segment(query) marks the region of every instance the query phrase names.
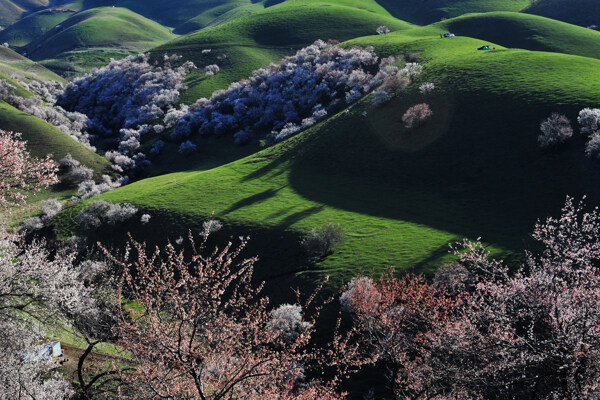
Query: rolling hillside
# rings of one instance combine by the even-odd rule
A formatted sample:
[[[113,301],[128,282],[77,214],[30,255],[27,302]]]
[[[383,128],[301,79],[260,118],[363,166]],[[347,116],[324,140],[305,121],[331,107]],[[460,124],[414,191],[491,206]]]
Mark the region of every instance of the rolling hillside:
[[[453,18],[468,13],[477,13],[497,11],[519,11],[530,4],[530,0],[430,0],[426,1],[420,0],[382,0],[378,2],[384,7],[394,16],[400,19],[420,25],[425,25],[440,21],[443,18]]]
[[[548,51],[596,58],[600,58],[600,32],[576,26],[551,19],[526,14],[507,12],[493,12],[481,14],[469,14],[434,24],[428,27],[442,31],[449,31],[461,36],[469,36],[496,43],[506,47],[540,51]]]
[[[8,131],[21,132],[24,140],[28,141],[28,148],[33,156],[43,157],[47,154],[52,154],[55,160],[59,160],[69,153],[76,159],[80,161],[94,170],[99,179],[101,174],[109,171],[109,164],[107,160],[101,156],[94,153],[58,129],[39,119],[31,115],[22,112],[3,102],[0,102],[0,129]]]
[[[0,46],[0,74],[8,77],[15,75],[24,81],[28,81],[32,79],[43,81],[54,80],[54,81],[65,82],[63,78],[54,73],[38,63],[34,62],[10,49]]]
[[[0,0],[0,26],[7,26],[12,24],[19,20],[24,14],[40,8],[50,6],[50,0]]]
[[[105,7],[84,11],[76,14],[63,22],[59,28],[53,29],[32,42],[24,48],[28,56],[35,60],[42,61],[53,70],[59,71],[63,74],[69,71],[84,71],[96,66],[105,64],[111,57],[121,57],[134,53],[142,52],[176,37],[168,29],[129,10],[122,8]]]
[[[377,27],[385,24],[393,30],[409,29],[412,25],[393,18],[381,7],[372,1],[338,0],[317,1],[313,0],[292,0],[222,25],[185,36],[154,49],[157,54],[170,53],[180,54],[186,59],[191,60],[200,68],[192,73],[186,82],[189,87],[182,99],[186,102],[194,102],[197,98],[210,96],[215,90],[225,88],[232,82],[249,76],[252,71],[293,53],[299,48],[309,44],[318,39],[336,39],[342,41],[357,37],[375,33]],[[203,67],[210,64],[220,65],[221,72],[209,78],[204,76]],[[201,53],[204,49],[211,51],[207,54]]]
[[[27,16],[0,32],[0,43],[6,42],[13,47],[22,47],[54,28],[54,27],[67,19],[76,12],[72,10],[57,8],[52,8],[33,13]]]
[[[167,3],[157,0],[77,0],[69,2],[64,0],[51,1],[52,8],[75,12],[101,7],[122,7],[128,9],[168,27],[175,28],[176,33],[183,34],[198,30],[209,25],[215,25],[264,8],[264,2],[258,2],[247,0],[177,0]],[[0,6],[7,0],[0,0]]]
[[[585,27],[592,25],[600,26],[600,2],[593,0],[539,0],[534,4],[523,11],[534,14],[567,22]]]
[[[592,73],[600,67],[600,60],[569,55],[498,48],[490,52],[476,51],[483,41],[464,37],[445,40],[408,31],[347,41],[344,46],[374,46],[381,56],[419,52],[427,68],[417,83],[405,96],[377,109],[370,105],[368,99],[287,141],[239,161],[207,171],[181,172],[143,180],[100,197],[117,202],[131,202],[153,216],[152,223],[172,239],[184,233],[184,227],[198,228],[212,213],[226,224],[226,234],[251,234],[254,242],[252,251],[261,252],[260,277],[267,279],[290,279],[309,272],[332,275],[336,284],[365,269],[377,271],[392,265],[404,271],[430,272],[448,258],[447,243],[465,237],[483,237],[497,252],[508,253],[530,245],[526,238],[538,218],[557,213],[567,193],[576,196],[587,194],[592,204],[600,203],[600,191],[589,184],[600,178],[600,168],[583,156],[583,138],[577,137],[563,149],[554,151],[540,150],[536,141],[540,121],[556,110],[574,118],[581,107],[600,105],[600,78]],[[310,265],[298,243],[304,232],[328,222],[340,223],[347,235],[347,243],[335,254]],[[425,101],[430,102],[435,117],[419,130],[405,130],[400,118],[409,106]],[[58,220],[61,234],[70,235],[75,227],[71,221],[78,208],[72,208]],[[438,93],[426,99],[416,89],[418,83],[435,81]],[[135,223],[124,228],[153,241],[152,228],[138,228]]]

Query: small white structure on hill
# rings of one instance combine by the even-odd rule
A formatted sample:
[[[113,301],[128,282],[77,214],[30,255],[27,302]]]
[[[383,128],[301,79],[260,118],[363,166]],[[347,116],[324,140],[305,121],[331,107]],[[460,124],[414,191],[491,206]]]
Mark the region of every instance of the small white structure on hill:
[[[30,362],[36,362],[45,360],[51,358],[56,358],[64,356],[61,345],[62,344],[58,341],[42,345],[35,348],[27,352],[25,356],[25,359]]]

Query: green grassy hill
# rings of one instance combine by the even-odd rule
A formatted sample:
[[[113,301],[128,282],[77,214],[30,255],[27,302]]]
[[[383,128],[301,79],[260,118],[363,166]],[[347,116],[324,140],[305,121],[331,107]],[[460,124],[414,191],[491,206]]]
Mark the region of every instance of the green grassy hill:
[[[424,29],[436,29],[440,31],[449,31],[461,36],[467,36],[489,41],[511,48],[519,48],[538,51],[549,51],[591,57],[600,58],[600,32],[554,20],[537,16],[510,12],[494,12],[481,14],[469,14],[434,24]]]
[[[174,32],[180,34],[184,34],[196,31],[211,26],[217,26],[222,24],[265,9],[265,2],[253,2],[246,0],[234,0],[229,2],[222,2],[214,3],[212,8],[203,11],[196,16],[178,25]]]
[[[185,102],[192,102],[201,97],[209,97],[215,90],[225,88],[232,82],[251,75],[252,71],[276,61],[287,55],[293,54],[297,49],[307,45],[318,39],[336,39],[342,41],[357,37],[375,33],[377,27],[385,24],[393,30],[409,29],[414,26],[393,18],[381,7],[373,1],[341,0],[292,0],[222,25],[185,36],[154,49],[155,54],[175,53],[195,62],[199,69],[193,72],[186,81],[189,88],[182,97]],[[222,71],[211,77],[206,78],[202,68],[209,64],[218,64]],[[202,49],[211,49],[210,54],[202,54]]]
[[[586,27],[592,25],[596,25],[600,26],[600,2],[593,0],[538,0],[535,4],[525,9],[524,12],[543,16],[559,20]]]
[[[88,70],[96,66],[104,64],[112,57],[121,57],[134,53],[142,52],[168,41],[176,37],[168,29],[129,10],[122,8],[102,7],[81,12],[64,21],[59,29],[53,29],[27,45],[24,49],[32,59],[42,61],[50,68],[61,72],[83,70]]]
[[[600,77],[594,73],[600,66],[600,60],[561,54],[506,49],[496,44],[497,51],[477,51],[483,41],[459,36],[450,41],[409,31],[352,40],[343,45],[373,45],[381,56],[419,52],[426,67],[424,73],[406,95],[381,108],[375,108],[366,100],[289,140],[251,156],[211,170],[174,173],[140,181],[102,196],[114,202],[130,202],[152,215],[151,226],[139,227],[136,221],[122,228],[142,239],[177,238],[188,227],[200,229],[202,221],[213,215],[225,223],[224,236],[250,234],[253,238],[252,252],[260,254],[259,277],[276,281],[282,287],[301,276],[330,274],[336,284],[360,272],[376,272],[393,265],[400,271],[430,272],[448,258],[447,243],[465,237],[482,237],[494,251],[508,255],[531,244],[527,238],[537,219],[558,213],[567,193],[574,196],[588,195],[589,204],[600,204],[600,189],[589,183],[600,179],[600,167],[583,156],[584,139],[578,136],[559,150],[541,150],[536,143],[540,121],[554,111],[565,113],[573,120],[582,106],[600,106]],[[340,223],[347,235],[347,242],[335,254],[313,264],[305,258],[298,241],[307,231],[328,222]],[[425,101],[430,104],[435,116],[422,128],[406,131],[401,122],[402,114],[412,105]],[[72,219],[79,208],[70,209],[57,220],[62,235],[70,235],[75,227]],[[435,81],[437,94],[425,98],[415,88],[422,82]]]
[[[0,25],[5,27],[14,23],[20,19],[25,13],[44,7],[46,7],[50,4],[50,0],[0,0]]]
[[[264,1],[260,2],[248,0],[176,0],[166,3],[160,0],[76,0],[63,5],[58,8],[79,11],[100,7],[111,6],[127,8],[143,16],[158,22],[163,25],[174,28],[176,33],[183,34],[198,30],[210,25],[213,26],[259,10],[265,8]]]
[[[421,0],[381,0],[377,2],[384,7],[394,16],[400,19],[421,25],[425,25],[440,21],[443,18],[453,18],[468,13],[477,13],[497,11],[519,11],[530,4],[530,0],[429,0],[425,1]]]
[[[69,153],[75,158],[96,171],[97,179],[103,173],[108,172],[110,164],[105,158],[91,151],[58,129],[39,119],[31,115],[22,112],[3,102],[0,102],[0,129],[7,131],[22,132],[24,140],[28,141],[28,148],[33,156],[43,157],[47,154],[53,154],[54,160],[59,160]]]
[[[62,22],[69,18],[75,13],[73,10],[53,8],[36,12],[22,19],[0,32],[0,43],[8,43],[13,47],[21,47],[26,45],[35,39],[49,31]]]
[[[176,0],[169,2],[168,7],[163,0],[122,0],[117,2],[118,6],[128,8],[142,15],[159,22],[164,25],[177,28],[174,31],[179,34],[183,34],[198,30],[208,25],[211,21],[225,13],[239,7],[249,6],[254,3],[250,0]]]
[[[39,64],[27,58],[22,56],[11,49],[0,46],[0,73],[5,77],[1,79],[15,75],[19,77],[19,79],[26,81],[35,80],[45,81],[52,80],[61,82],[65,82],[63,78]]]

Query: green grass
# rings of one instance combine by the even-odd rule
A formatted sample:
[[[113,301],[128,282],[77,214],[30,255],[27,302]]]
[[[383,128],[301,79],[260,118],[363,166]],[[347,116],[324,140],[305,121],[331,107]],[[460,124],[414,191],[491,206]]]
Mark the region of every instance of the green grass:
[[[186,82],[189,88],[183,95],[183,102],[191,103],[201,97],[209,97],[215,90],[225,88],[232,82],[250,76],[253,71],[270,63],[278,61],[284,56],[292,54],[299,48],[309,44],[318,39],[336,39],[341,41],[374,33],[377,27],[384,24],[395,30],[413,28],[410,24],[392,18],[382,7],[371,1],[341,0],[292,0],[222,25],[182,37],[157,48],[153,51],[158,54],[169,53],[177,53],[196,63],[200,68],[189,76]],[[215,63],[221,67],[221,72],[211,77],[204,77],[203,66]],[[205,56],[201,53],[201,49],[212,49],[211,53]]]
[[[127,8],[143,16],[158,22],[163,25],[174,28],[176,33],[185,34],[211,25],[215,25],[248,13],[250,10],[254,11],[264,8],[264,4],[249,0],[176,0],[166,3],[161,0],[77,0],[60,7],[63,8],[74,9],[78,11],[106,6],[113,6]],[[217,19],[221,22],[215,21]]]
[[[0,32],[0,43],[6,42],[13,47],[21,47],[26,45],[38,37],[53,29],[57,25],[64,21],[74,14],[74,11],[61,9],[48,9],[39,11],[27,16]]]
[[[226,3],[219,2],[214,4],[214,7],[204,11],[192,18],[177,26],[174,32],[180,34],[184,34],[200,30],[206,27],[217,26],[222,24],[262,10],[265,8],[264,2],[257,3],[253,3],[247,0],[234,0]]]
[[[48,154],[52,154],[55,160],[59,160],[69,153],[76,159],[94,170],[98,179],[102,173],[106,173],[109,168],[109,164],[107,160],[91,151],[61,131],[45,122],[31,115],[24,113],[5,103],[0,102],[0,129],[7,131],[21,132],[23,139],[28,142],[28,148],[32,155],[38,157],[44,157]]]
[[[10,49],[0,46],[0,74],[4,76],[2,79],[15,75],[21,80],[28,82],[32,80],[47,81],[54,80],[52,81],[66,82],[63,78],[38,63],[34,62]]]
[[[425,2],[422,0],[380,0],[379,3],[384,7],[394,16],[400,19],[421,25],[425,25],[440,21],[443,18],[451,18],[460,16],[469,13],[476,13],[498,11],[519,11],[530,4],[530,0],[429,0]]]
[[[593,24],[600,25],[598,16],[600,15],[600,3],[595,0],[539,0],[533,5],[525,9],[524,12],[543,16],[559,20],[586,27]]]
[[[111,172],[109,162],[104,158],[88,149],[61,131],[45,122],[31,115],[24,113],[5,103],[0,101],[0,129],[7,131],[22,132],[22,139],[27,141],[27,147],[33,157],[43,158],[50,153],[56,161],[61,159],[68,153],[85,165],[93,169],[95,179],[99,180],[102,174]],[[29,193],[26,205],[11,214],[10,223],[15,224],[30,216],[39,214],[41,201],[51,198],[56,198],[62,201],[67,200],[76,193],[76,187],[66,184],[59,184],[35,193]]]
[[[434,24],[427,28],[449,31],[461,36],[467,36],[490,41],[508,47],[539,51],[549,51],[591,57],[600,58],[600,32],[595,31],[551,19],[526,14],[507,12],[494,12],[482,14],[470,14]]]
[[[115,53],[125,56],[135,52],[142,52],[166,42],[176,37],[168,29],[129,10],[122,8],[103,7],[80,12],[63,22],[61,29],[53,29],[35,40],[24,48],[30,58],[40,61],[44,60],[45,64],[51,67],[61,60],[66,61],[73,71],[86,71],[96,66],[104,64],[107,59]],[[94,57],[95,53],[100,54],[100,60],[90,63],[90,57]]]
[[[558,214],[566,194],[581,196],[587,193],[590,204],[600,204],[600,190],[590,183],[600,179],[600,167],[583,156],[584,138],[578,137],[560,150],[541,150],[536,142],[540,121],[553,111],[564,112],[573,120],[581,107],[600,105],[600,78],[592,72],[600,68],[600,60],[561,54],[506,49],[496,44],[497,51],[483,52],[475,50],[483,41],[460,36],[448,41],[429,36],[419,36],[415,30],[380,36],[370,36],[346,42],[344,46],[373,45],[381,56],[418,52],[427,68],[416,84],[434,80],[439,94],[426,99],[413,87],[405,95],[382,108],[374,109],[366,100],[282,144],[212,170],[181,172],[143,180],[100,196],[113,202],[130,202],[153,216],[149,226],[140,227],[136,220],[118,229],[93,234],[96,239],[115,239],[128,230],[141,239],[155,241],[184,234],[187,227],[198,229],[211,212],[227,226],[222,236],[251,234],[253,246],[249,252],[261,255],[258,275],[284,288],[297,282],[298,277],[331,274],[335,285],[360,272],[378,272],[392,265],[401,271],[431,272],[448,259],[447,243],[465,237],[482,237],[496,253],[512,257],[531,246],[528,236],[538,218]],[[307,231],[328,222],[341,223],[349,240],[333,255],[311,264],[303,253],[298,241]],[[436,115],[421,129],[409,131],[402,126],[401,116],[409,106],[427,100]],[[69,236],[77,229],[73,221],[77,206],[63,213],[57,221],[60,235]]]
[[[18,21],[23,15],[25,13],[48,5],[48,2],[44,0],[0,0],[0,25],[5,27]]]

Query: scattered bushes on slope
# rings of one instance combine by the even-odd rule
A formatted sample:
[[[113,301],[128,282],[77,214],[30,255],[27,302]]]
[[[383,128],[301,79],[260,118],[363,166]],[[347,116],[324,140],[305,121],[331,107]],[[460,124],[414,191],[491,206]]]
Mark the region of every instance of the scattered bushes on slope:
[[[96,228],[106,223],[114,225],[120,222],[123,222],[133,217],[137,213],[137,209],[132,205],[127,203],[123,204],[115,204],[102,200],[89,202],[79,213],[76,218],[76,220],[83,228]]]
[[[332,253],[336,247],[344,243],[345,241],[345,236],[343,230],[339,224],[328,223],[318,228],[313,228],[305,238],[300,243],[311,256],[325,256]]]
[[[0,79],[0,101],[3,101],[17,108],[21,111],[25,112],[43,120],[56,127],[84,145],[94,151],[96,149],[91,146],[90,142],[93,138],[87,133],[88,122],[88,118],[84,115],[78,112],[65,111],[62,107],[53,105],[55,98],[62,88],[61,84],[56,82],[44,83],[33,81],[28,84],[19,81],[20,85],[39,94],[41,96],[33,96],[26,99],[17,95],[16,88],[6,80]]]
[[[566,116],[554,112],[550,117],[543,121],[540,126],[541,133],[538,137],[538,142],[541,147],[548,147],[563,143],[573,136],[573,130],[570,121]]]

